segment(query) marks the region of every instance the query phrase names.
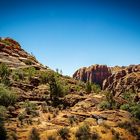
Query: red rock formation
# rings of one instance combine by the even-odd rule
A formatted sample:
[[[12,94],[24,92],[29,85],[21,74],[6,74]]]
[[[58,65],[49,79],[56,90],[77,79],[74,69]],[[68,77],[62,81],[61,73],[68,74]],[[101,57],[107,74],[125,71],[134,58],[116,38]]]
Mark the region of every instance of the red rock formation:
[[[86,82],[88,81],[91,82],[98,84],[101,86],[102,86],[103,81],[111,75],[111,71],[110,68],[109,68],[105,65],[93,65],[87,68],[85,67],[78,70],[73,74],[73,78],[74,78],[78,80],[80,80]]]
[[[8,65],[13,68],[20,67],[24,67],[28,65],[32,65],[37,66],[41,68],[43,68],[43,65],[42,65],[37,61],[35,57],[29,54],[21,48],[20,44],[14,40],[10,38],[0,38],[0,63],[2,62],[7,64]]]
[[[136,93],[140,92],[140,65],[131,65],[127,67],[123,67],[125,68],[121,70],[115,73],[114,73],[106,79],[104,81],[102,86],[103,88],[103,90],[109,90],[114,92],[116,96],[118,96],[122,93],[126,91],[130,91],[131,89],[131,91]]]

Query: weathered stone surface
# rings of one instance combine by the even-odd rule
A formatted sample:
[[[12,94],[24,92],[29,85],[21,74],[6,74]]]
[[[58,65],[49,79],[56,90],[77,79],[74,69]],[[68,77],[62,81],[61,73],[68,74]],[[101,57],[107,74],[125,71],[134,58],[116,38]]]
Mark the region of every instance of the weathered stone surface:
[[[136,92],[134,93],[140,92],[140,65],[131,65],[127,67],[126,67],[123,69],[115,73],[114,73],[106,79],[104,81],[102,86],[104,90],[109,90],[115,93],[116,96],[120,95],[122,92],[129,91]]]
[[[78,70],[73,74],[73,78],[78,79],[76,80],[80,80],[86,82],[88,81],[91,82],[98,84],[101,86],[102,86],[103,81],[111,75],[111,69],[109,68],[105,65],[93,65],[89,67],[88,68],[84,67]]]
[[[10,38],[0,38],[0,62],[6,63],[6,64],[12,68],[23,67],[21,66],[31,65],[29,66],[34,65],[38,66],[36,67],[44,68],[44,66],[37,61],[35,57],[29,54],[21,48],[20,44],[14,40]]]

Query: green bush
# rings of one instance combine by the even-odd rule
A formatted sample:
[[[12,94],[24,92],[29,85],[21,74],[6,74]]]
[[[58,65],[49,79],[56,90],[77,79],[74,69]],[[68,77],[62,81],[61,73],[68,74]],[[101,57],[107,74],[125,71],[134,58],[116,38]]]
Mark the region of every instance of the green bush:
[[[134,117],[138,118],[139,120],[140,118],[140,104],[136,104],[130,107],[130,111]]]
[[[132,135],[137,137],[138,139],[140,137],[140,133],[137,127],[136,127],[129,122],[127,121],[123,122],[118,123],[118,127],[128,130]]]
[[[36,73],[36,69],[34,67],[30,67],[26,70],[28,77],[29,81]]]
[[[110,103],[107,101],[103,101],[99,104],[99,108],[104,109],[102,110],[108,109],[112,108],[111,107]]]
[[[68,120],[71,126],[76,122],[76,118],[74,116],[70,116],[69,115]]]
[[[10,73],[10,71],[7,65],[3,63],[1,63],[0,66],[0,77],[3,79],[7,77],[9,77]]]
[[[0,117],[3,118],[4,121],[7,117],[7,111],[5,107],[4,106],[0,106]]]
[[[7,88],[3,85],[0,85],[0,105],[7,106],[5,107],[12,105],[14,105],[16,103],[18,96],[16,95],[17,94]]]
[[[56,76],[52,75],[50,78],[49,82],[50,88],[50,96],[52,100],[54,100],[58,98],[58,97],[62,97],[67,94],[68,90],[67,88],[60,83],[60,81],[56,80],[58,79],[54,77]]]
[[[24,108],[25,106],[25,110],[28,115],[38,116],[38,113],[36,112],[37,108],[36,104],[32,103],[28,100],[27,99],[23,105]]]
[[[94,93],[98,93],[102,90],[101,89],[100,85],[94,84],[92,84],[92,90]]]
[[[91,139],[90,128],[87,124],[83,124],[85,125],[80,126],[77,131],[76,130],[75,136],[77,140],[90,140]]]
[[[85,90],[87,93],[91,93],[92,89],[91,83],[87,82],[85,88]]]
[[[116,103],[115,102],[114,98],[112,97],[114,97],[113,93],[112,93],[108,91],[106,92],[105,93],[106,99],[107,101],[110,105],[110,109],[113,108],[115,108]]]
[[[45,84],[49,82],[49,74],[46,72],[42,72],[40,75],[40,80],[42,84]]]
[[[124,104],[120,106],[120,109],[128,111],[130,111],[130,105],[128,104]]]
[[[14,71],[13,70],[12,76],[13,80],[17,81],[22,80],[23,82],[25,75],[26,74],[22,71],[24,70],[19,69]]]
[[[18,119],[20,122],[22,126],[23,124],[23,120],[25,119],[26,115],[26,113],[24,112],[22,112],[18,114]]]
[[[63,140],[68,140],[69,136],[70,136],[69,133],[69,129],[65,127],[66,128],[60,128],[62,129],[58,130],[58,133]]]
[[[9,84],[10,86],[10,82],[9,77],[11,72],[10,71],[10,70],[6,64],[2,63],[0,65],[0,82],[3,83],[3,84],[8,86]]]
[[[29,140],[40,140],[40,137],[37,129],[36,128],[32,128],[29,134]]]
[[[137,94],[133,93],[130,89],[130,91],[122,93],[122,97],[130,103],[132,103],[135,95]]]
[[[8,136],[8,140],[18,140],[18,138],[16,132],[12,131],[10,133],[9,131],[7,138]]]

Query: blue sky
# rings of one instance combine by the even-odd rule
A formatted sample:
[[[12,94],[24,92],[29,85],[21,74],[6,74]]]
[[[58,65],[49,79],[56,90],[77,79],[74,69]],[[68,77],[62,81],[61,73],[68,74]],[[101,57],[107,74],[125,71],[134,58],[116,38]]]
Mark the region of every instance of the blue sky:
[[[93,64],[105,64],[109,66],[121,65],[138,64],[140,63],[140,4],[139,0],[0,0],[1,5],[0,12],[1,13],[0,20],[0,37],[10,37],[16,40],[21,44],[22,48],[29,52],[32,52],[40,62],[46,65],[55,70],[57,68],[62,70],[64,75],[71,75],[79,68],[85,66],[89,66]]]

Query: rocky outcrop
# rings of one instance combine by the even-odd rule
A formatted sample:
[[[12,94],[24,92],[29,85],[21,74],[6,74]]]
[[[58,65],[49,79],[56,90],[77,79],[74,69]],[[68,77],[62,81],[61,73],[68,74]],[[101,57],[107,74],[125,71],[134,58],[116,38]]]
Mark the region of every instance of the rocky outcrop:
[[[118,66],[112,67],[108,67],[105,65],[93,65],[87,68],[85,67],[78,70],[73,74],[73,78],[86,82],[88,81],[91,82],[98,84],[102,87],[103,90],[108,90],[114,93],[115,96],[119,96],[120,94],[130,90],[135,93],[140,93],[140,63],[139,65],[121,66],[123,67]]]
[[[29,54],[21,48],[20,44],[14,40],[10,38],[0,38],[0,63],[2,63],[2,62],[13,68],[29,66],[34,66],[38,67],[43,68],[43,65],[42,65],[37,61],[35,57]]]
[[[86,82],[88,81],[91,82],[98,84],[101,86],[102,86],[103,81],[110,76],[111,76],[111,69],[109,68],[105,65],[93,65],[87,68],[85,67],[81,68],[78,70],[73,74],[73,78],[78,79],[76,80],[80,80]]]
[[[121,70],[120,70],[115,73],[114,73],[106,79],[104,81],[102,86],[103,88],[103,90],[109,90],[113,92],[114,92],[115,95],[118,96],[122,93],[128,91],[132,90],[131,91],[136,93],[140,92],[140,65],[131,65],[127,67],[125,67]]]

